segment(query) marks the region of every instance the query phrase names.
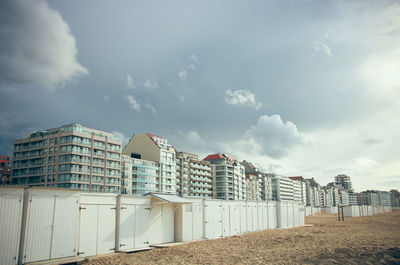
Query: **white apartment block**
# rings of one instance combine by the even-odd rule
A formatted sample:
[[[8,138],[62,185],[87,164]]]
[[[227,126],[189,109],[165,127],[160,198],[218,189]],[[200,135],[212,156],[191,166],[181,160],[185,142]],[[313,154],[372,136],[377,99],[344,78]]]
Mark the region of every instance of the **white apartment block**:
[[[206,198],[215,198],[214,191],[214,184],[211,164],[207,161],[198,160],[198,155],[188,153],[184,152],[177,152],[176,155],[176,194],[183,197],[188,196],[196,196]]]
[[[168,142],[165,138],[151,134],[141,134],[139,135],[134,135],[130,140],[123,150],[122,153],[132,158],[142,159],[159,163],[159,169],[157,179],[157,192],[176,194],[176,165],[175,150]]]
[[[302,183],[304,182],[296,180],[292,180],[293,186],[293,200],[299,202],[303,202],[302,191]]]
[[[271,177],[267,176],[269,175],[265,173],[260,173],[259,176],[259,185],[260,195],[260,199],[266,201],[271,200],[273,199],[272,194],[272,184]]]
[[[70,124],[56,128],[38,131],[27,135],[22,139],[14,140],[14,146],[12,170],[12,184],[21,185],[55,187],[77,189],[93,192],[102,192],[119,193],[121,182],[121,148],[122,142],[111,133],[85,127],[78,124]]]
[[[157,181],[159,166],[157,162],[149,161],[140,159],[132,158],[123,154],[121,161],[122,167],[122,174],[121,193],[126,194],[140,196],[148,193],[152,193],[157,192]]]
[[[244,184],[245,196],[246,200],[260,200],[261,196],[261,192],[259,186],[259,175],[261,175],[257,173],[255,174],[246,174],[245,185]]]
[[[215,195],[216,199],[233,200],[244,200],[246,197],[244,186],[245,182],[245,171],[244,166],[237,162],[235,159],[228,155],[224,154],[212,154],[203,159],[204,161],[208,161],[212,164],[213,174],[215,182]]]
[[[340,204],[343,206],[349,206],[350,204],[349,198],[349,194],[347,190],[343,189],[341,189],[339,190],[340,200]]]
[[[278,201],[293,201],[294,199],[294,193],[293,180],[287,177],[279,175],[273,174],[267,174],[271,177],[272,189],[272,194],[273,200]]]

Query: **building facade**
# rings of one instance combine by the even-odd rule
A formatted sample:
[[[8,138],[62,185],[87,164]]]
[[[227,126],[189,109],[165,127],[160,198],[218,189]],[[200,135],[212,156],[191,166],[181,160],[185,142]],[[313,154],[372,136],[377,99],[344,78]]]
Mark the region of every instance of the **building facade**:
[[[163,193],[176,194],[176,163],[175,150],[168,142],[165,138],[151,134],[146,133],[133,136],[123,150],[122,153],[132,158],[142,159],[159,163],[159,169],[157,179],[157,190]]]
[[[157,162],[149,161],[140,159],[132,158],[126,155],[122,155],[122,172],[121,193],[124,194],[140,196],[148,193],[152,193],[157,192],[157,181],[159,166]]]
[[[29,134],[25,137],[14,141],[14,147],[12,169],[12,183],[18,185],[41,186],[79,189],[92,192],[101,192],[120,193],[121,177],[121,148],[122,142],[110,133],[89,128],[76,124],[70,124],[55,128],[36,132]]]
[[[239,163],[232,157],[228,155],[224,154],[215,154],[209,155],[202,160],[209,161],[213,166],[213,174],[215,181],[215,194],[216,199],[231,200],[244,200],[246,197],[244,186],[245,182],[245,171],[244,166]]]
[[[176,155],[176,194],[183,197],[188,196],[194,196],[206,198],[215,198],[215,187],[212,165],[207,161],[202,161],[198,159],[198,155],[193,154],[185,152],[177,152]]]
[[[268,174],[271,179],[272,193],[272,200],[277,201],[293,201],[294,199],[294,193],[293,180],[287,177],[275,174]]]

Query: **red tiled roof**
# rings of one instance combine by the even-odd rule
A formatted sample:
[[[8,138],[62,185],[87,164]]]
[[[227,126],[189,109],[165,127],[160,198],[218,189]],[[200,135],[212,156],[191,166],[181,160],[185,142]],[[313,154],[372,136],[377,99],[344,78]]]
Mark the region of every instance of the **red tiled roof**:
[[[9,156],[0,156],[0,162],[10,162]]]
[[[209,155],[202,160],[208,160],[223,159],[229,159],[233,161],[236,160],[233,157],[225,154],[213,154]]]
[[[295,180],[301,181],[305,179],[301,176],[292,176],[294,177],[289,177],[290,179]]]

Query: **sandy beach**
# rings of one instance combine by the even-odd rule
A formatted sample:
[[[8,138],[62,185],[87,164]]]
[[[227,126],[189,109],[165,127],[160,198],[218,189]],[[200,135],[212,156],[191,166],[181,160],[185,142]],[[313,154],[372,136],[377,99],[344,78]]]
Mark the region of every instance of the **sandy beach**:
[[[310,217],[306,217],[306,223],[313,226],[256,232],[225,238],[195,242],[162,249],[158,249],[128,254],[119,254],[101,257],[82,262],[82,264],[98,265],[103,264],[210,264],[400,264],[400,209],[389,213],[366,217],[346,218],[344,222],[338,222],[335,215],[320,214]]]

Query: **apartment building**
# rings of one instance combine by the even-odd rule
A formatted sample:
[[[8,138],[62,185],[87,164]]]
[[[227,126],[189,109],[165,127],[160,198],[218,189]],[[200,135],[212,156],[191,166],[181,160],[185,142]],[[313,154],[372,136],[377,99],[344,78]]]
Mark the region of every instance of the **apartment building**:
[[[272,185],[271,178],[267,175],[269,174],[261,172],[259,176],[259,185],[260,199],[265,201],[269,201],[272,200],[273,196],[272,195]]]
[[[55,187],[77,189],[93,192],[103,192],[120,193],[121,177],[120,161],[121,159],[121,148],[122,142],[111,133],[85,127],[78,124],[69,124],[56,128],[34,132],[27,135],[22,139],[14,140],[14,147],[12,169],[12,184],[22,185]]]
[[[228,155],[224,154],[212,154],[203,159],[205,161],[209,161],[213,166],[213,174],[215,181],[215,194],[216,199],[233,200],[244,200],[246,196],[244,188],[245,178],[245,171],[244,166],[239,163],[232,157]]]
[[[265,196],[266,195],[262,196],[263,192],[263,187],[265,187],[265,182],[263,182],[263,176],[258,170],[252,163],[245,160],[244,161],[240,163],[244,166],[245,172],[245,183],[244,187],[245,191],[245,196],[247,200],[261,200],[263,196],[264,198],[265,201]]]
[[[215,187],[212,166],[208,161],[203,161],[198,159],[198,155],[193,154],[185,152],[176,152],[176,194],[183,197],[188,196],[194,196],[206,198],[215,198]]]
[[[294,195],[293,182],[294,181],[289,178],[288,177],[275,174],[268,174],[271,179],[272,187],[272,199],[275,201],[293,201],[294,199]]]
[[[301,176],[292,176],[294,177],[289,177],[292,181],[293,179],[294,187],[294,200],[302,203],[305,205],[307,200],[306,189],[306,184],[305,179]]]
[[[123,149],[122,153],[132,158],[142,159],[159,163],[159,169],[157,179],[157,191],[164,193],[176,194],[176,164],[175,149],[168,142],[168,140],[162,137],[147,133],[143,134],[134,135]]]
[[[11,178],[10,180],[11,173],[11,169],[10,160],[9,156],[0,156],[0,185],[7,185],[11,184]]]
[[[140,159],[132,158],[123,154],[121,161],[122,166],[122,170],[121,193],[126,194],[140,196],[148,193],[152,193],[157,192],[157,181],[159,166],[157,162],[149,161]]]
[[[340,203],[343,206],[348,206],[350,205],[349,194],[347,190],[343,189],[339,189]]]

